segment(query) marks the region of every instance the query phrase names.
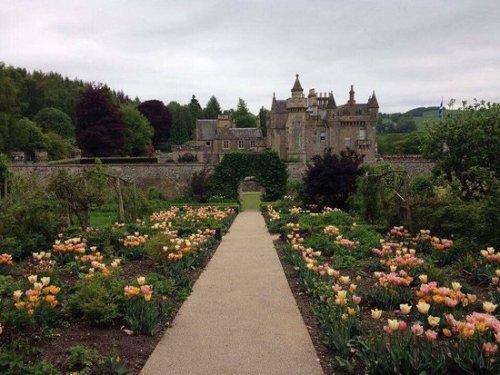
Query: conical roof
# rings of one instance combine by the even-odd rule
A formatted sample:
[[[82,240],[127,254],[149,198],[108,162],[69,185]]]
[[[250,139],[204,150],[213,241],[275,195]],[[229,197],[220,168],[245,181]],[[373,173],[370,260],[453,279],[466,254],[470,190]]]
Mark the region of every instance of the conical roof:
[[[335,100],[333,94],[333,92],[330,92],[328,99],[327,105],[327,109],[335,109],[337,108]]]
[[[373,95],[370,98],[368,102],[368,107],[373,108],[379,108],[379,106],[375,93],[375,91],[373,91]]]
[[[293,92],[296,91],[303,91],[303,89],[300,83],[299,79],[299,75],[297,73],[296,75],[296,79],[291,91]]]

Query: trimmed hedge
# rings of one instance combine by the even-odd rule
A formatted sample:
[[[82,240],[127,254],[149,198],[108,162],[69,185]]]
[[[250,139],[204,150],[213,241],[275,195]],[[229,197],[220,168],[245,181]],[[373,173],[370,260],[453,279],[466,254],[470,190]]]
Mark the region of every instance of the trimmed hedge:
[[[259,184],[265,188],[264,200],[274,200],[278,199],[284,195],[286,191],[288,176],[287,167],[280,159],[277,153],[269,151],[261,153],[256,153],[234,152],[225,154],[222,160],[215,169],[212,185],[212,193],[235,199],[238,199],[238,188],[242,180],[248,176],[254,176]]]

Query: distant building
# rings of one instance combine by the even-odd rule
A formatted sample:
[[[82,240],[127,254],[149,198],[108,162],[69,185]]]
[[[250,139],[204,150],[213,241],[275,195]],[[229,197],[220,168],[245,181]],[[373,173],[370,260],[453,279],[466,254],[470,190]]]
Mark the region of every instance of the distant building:
[[[259,122],[257,122],[257,128],[236,128],[229,115],[221,115],[215,120],[209,120],[201,119],[197,120],[194,138],[194,141],[182,146],[179,154],[184,154],[189,151],[196,156],[197,161],[207,163],[218,163],[222,158],[225,153],[235,151],[250,151],[259,152],[265,150],[267,146],[265,137],[263,137]]]
[[[337,106],[332,92],[316,94],[315,89],[310,89],[307,99],[304,95],[298,76],[291,90],[292,96],[285,100],[277,100],[273,94],[269,123],[267,129],[267,138],[263,137],[258,121],[256,128],[236,128],[229,115],[222,115],[216,120],[197,120],[194,141],[180,148],[180,153],[193,152],[199,162],[219,162],[227,151],[253,151],[257,152],[269,149],[276,151],[284,161],[308,161],[315,155],[322,154],[329,147],[336,153],[347,148],[353,149],[365,156],[365,161],[374,161],[377,150],[375,135],[379,106],[374,91],[366,103],[357,105],[353,85],[349,93],[349,99],[346,104]]]
[[[377,152],[375,134],[379,105],[374,92],[369,98],[367,103],[360,104],[356,103],[354,90],[352,85],[349,94],[349,99],[346,104],[337,106],[332,92],[316,94],[315,89],[310,89],[307,99],[304,94],[297,74],[295,82],[291,90],[292,96],[285,100],[277,100],[273,94],[270,119],[267,131],[267,146],[277,152],[283,160],[294,161],[309,161],[313,155],[322,154],[326,148],[331,148],[335,153],[347,148],[354,149],[365,156],[365,161],[373,161]]]

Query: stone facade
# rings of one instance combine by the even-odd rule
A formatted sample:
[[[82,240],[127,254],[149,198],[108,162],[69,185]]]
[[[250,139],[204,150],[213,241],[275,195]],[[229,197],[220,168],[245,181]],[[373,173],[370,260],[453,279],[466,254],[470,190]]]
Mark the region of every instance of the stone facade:
[[[367,103],[360,104],[356,103],[354,90],[352,85],[349,94],[349,99],[346,104],[337,106],[332,92],[328,93],[316,93],[315,89],[310,89],[307,99],[304,94],[297,74],[295,82],[291,90],[291,97],[285,100],[277,100],[273,94],[270,123],[267,130],[267,143],[269,148],[277,152],[283,160],[300,162],[309,161],[313,155],[323,154],[325,148],[330,148],[336,153],[347,148],[354,149],[365,156],[365,161],[373,161],[377,152],[375,134],[379,105],[374,92],[369,98]]]
[[[229,115],[220,115],[217,120],[197,120],[196,125],[194,141],[187,145],[182,147],[182,151],[192,147],[197,149],[198,161],[208,163],[218,163],[226,152],[247,151],[259,152],[265,150],[267,146],[265,137],[263,137],[262,132],[259,126],[255,128],[236,128]]]
[[[335,152],[348,148],[354,149],[365,156],[365,161],[374,161],[377,150],[375,132],[379,106],[374,92],[369,98],[367,103],[357,104],[354,95],[354,90],[352,86],[347,104],[337,106],[332,92],[318,95],[313,88],[306,99],[297,74],[291,97],[285,100],[277,100],[273,94],[269,124],[267,128],[267,138],[263,138],[259,124],[256,128],[235,128],[230,118],[226,115],[221,116],[216,120],[197,120],[194,142],[181,147],[180,152],[189,152],[189,147],[196,153],[200,162],[219,162],[227,151],[259,151],[270,149],[277,152],[283,161],[304,162],[311,160],[312,156],[322,154],[326,148],[331,148]]]

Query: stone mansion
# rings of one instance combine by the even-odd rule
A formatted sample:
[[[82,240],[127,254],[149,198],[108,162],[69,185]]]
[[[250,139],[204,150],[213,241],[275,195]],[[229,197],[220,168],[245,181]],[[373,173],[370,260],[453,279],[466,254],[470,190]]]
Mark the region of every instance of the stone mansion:
[[[232,151],[253,151],[257,152],[267,149],[275,150],[284,161],[307,162],[315,155],[322,154],[326,148],[330,148],[335,152],[348,148],[353,149],[364,155],[366,161],[374,161],[377,151],[375,132],[379,107],[375,93],[371,95],[366,103],[356,103],[354,90],[352,85],[347,103],[337,106],[333,93],[316,93],[315,89],[310,89],[306,98],[297,75],[291,91],[291,97],[285,100],[278,100],[273,93],[272,105],[267,127],[267,137],[263,137],[259,122],[256,128],[236,128],[227,115],[222,115],[216,120],[197,120],[194,140],[190,145],[175,152],[179,155],[187,151],[196,154],[199,162],[216,163],[222,159],[224,153]]]

